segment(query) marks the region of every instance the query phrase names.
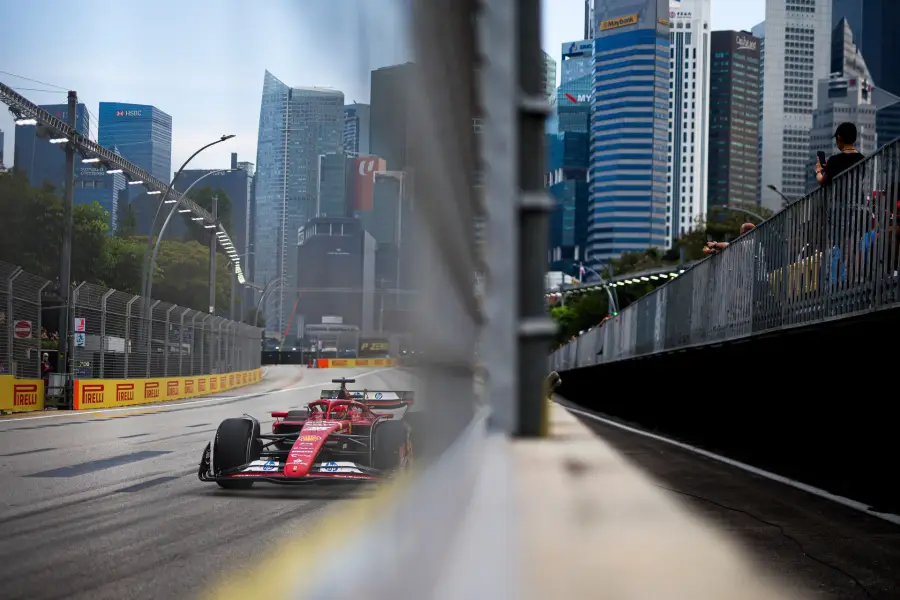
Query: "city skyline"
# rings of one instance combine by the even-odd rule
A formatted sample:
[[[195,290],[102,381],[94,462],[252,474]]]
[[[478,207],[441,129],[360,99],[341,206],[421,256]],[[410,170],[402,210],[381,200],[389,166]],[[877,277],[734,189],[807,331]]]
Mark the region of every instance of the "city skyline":
[[[322,0],[311,0],[300,7],[287,0],[272,0],[265,11],[247,11],[235,0],[224,1],[221,12],[167,0],[161,0],[145,8],[142,18],[166,20],[172,42],[154,47],[153,53],[135,45],[127,29],[108,29],[95,15],[108,7],[97,0],[86,0],[72,17],[72,26],[87,37],[100,37],[116,49],[116,59],[129,66],[111,78],[108,62],[84,62],[83,56],[65,51],[63,38],[46,37],[34,46],[30,31],[39,26],[38,15],[56,8],[52,0],[33,0],[29,13],[0,22],[0,38],[11,48],[28,50],[2,53],[0,60],[0,80],[16,89],[35,104],[58,104],[64,102],[66,89],[74,89],[93,115],[97,115],[100,101],[116,101],[153,105],[173,117],[172,168],[177,168],[194,150],[225,133],[236,134],[236,139],[201,154],[191,164],[192,169],[227,167],[231,151],[243,156],[256,156],[258,116],[258,81],[267,68],[296,85],[330,87],[345,93],[346,103],[369,103],[369,74],[373,69],[405,62],[409,56],[404,36],[385,36],[378,33],[403,27],[403,15],[364,3],[351,10]],[[544,0],[542,48],[557,61],[561,43],[582,38],[584,0]],[[712,29],[748,29],[764,18],[765,0],[754,0],[726,7],[727,0],[713,0]],[[15,127],[8,111],[0,111],[0,130],[4,130],[6,166],[12,162]],[[343,53],[330,51],[334,39],[341,39]],[[231,43],[232,36],[246,36],[254,42]],[[328,60],[301,60],[295,57],[318,55]],[[210,39],[199,47],[186,41],[196,39]],[[181,18],[172,22],[167,16],[177,9]]]

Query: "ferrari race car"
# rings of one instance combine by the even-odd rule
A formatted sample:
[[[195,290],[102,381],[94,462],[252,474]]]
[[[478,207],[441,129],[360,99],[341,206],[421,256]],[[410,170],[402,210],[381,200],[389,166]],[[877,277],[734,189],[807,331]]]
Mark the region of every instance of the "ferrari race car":
[[[412,391],[348,391],[346,385],[356,380],[343,378],[331,380],[341,385],[338,390],[322,390],[319,400],[310,402],[305,409],[271,413],[276,420],[270,434],[262,434],[259,421],[248,415],[224,420],[219,426],[213,439],[204,449],[198,474],[201,481],[214,481],[225,489],[247,489],[257,481],[288,484],[328,480],[375,480],[412,465],[413,454],[411,428],[404,416],[414,401]]]

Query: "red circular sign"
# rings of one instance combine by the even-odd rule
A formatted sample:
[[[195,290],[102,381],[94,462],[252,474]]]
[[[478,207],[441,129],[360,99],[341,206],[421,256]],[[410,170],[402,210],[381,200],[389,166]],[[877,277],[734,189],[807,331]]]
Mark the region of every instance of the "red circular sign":
[[[30,321],[16,321],[14,325],[14,331],[15,337],[20,338],[27,338],[31,336],[32,327]]]

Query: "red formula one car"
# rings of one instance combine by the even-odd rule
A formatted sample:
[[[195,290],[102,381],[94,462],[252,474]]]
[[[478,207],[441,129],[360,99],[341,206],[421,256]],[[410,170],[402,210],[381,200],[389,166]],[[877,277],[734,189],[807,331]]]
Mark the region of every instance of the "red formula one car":
[[[340,383],[340,390],[322,390],[319,400],[309,403],[305,409],[271,413],[276,420],[271,434],[261,434],[259,421],[249,415],[227,419],[221,423],[212,442],[207,445],[203,453],[198,474],[201,481],[214,481],[225,489],[247,489],[257,481],[288,484],[328,480],[373,480],[411,466],[413,455],[411,427],[404,417],[413,400],[413,391],[347,391],[346,383],[355,383],[355,379],[334,379],[332,383]]]

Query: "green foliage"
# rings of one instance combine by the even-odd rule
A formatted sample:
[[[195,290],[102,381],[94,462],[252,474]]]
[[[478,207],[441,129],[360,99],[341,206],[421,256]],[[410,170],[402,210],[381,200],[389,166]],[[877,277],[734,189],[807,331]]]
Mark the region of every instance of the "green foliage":
[[[129,203],[120,205],[119,212],[116,236],[122,238],[128,238],[137,235],[138,226],[136,213],[133,204]]]
[[[26,271],[55,281],[58,276],[64,226],[62,197],[50,186],[32,188],[21,174],[14,172],[0,177],[0,221],[4,226],[4,235],[0,236],[0,260],[22,267]],[[113,236],[109,235],[109,216],[97,203],[75,206],[73,212],[72,278],[75,283],[87,281],[132,294],[140,293],[142,268],[147,245],[147,236],[134,236],[136,225],[133,209],[123,211],[123,228]],[[152,295],[155,299],[206,312],[208,308],[209,247],[195,241],[164,240],[160,246],[154,277]],[[230,307],[231,284],[227,255],[217,253],[216,288],[217,314],[226,314]]]
[[[264,329],[266,322],[265,317],[262,311],[259,311],[258,320],[257,317],[257,310],[255,306],[247,308],[244,312],[244,318],[243,323],[251,325],[255,325]]]

